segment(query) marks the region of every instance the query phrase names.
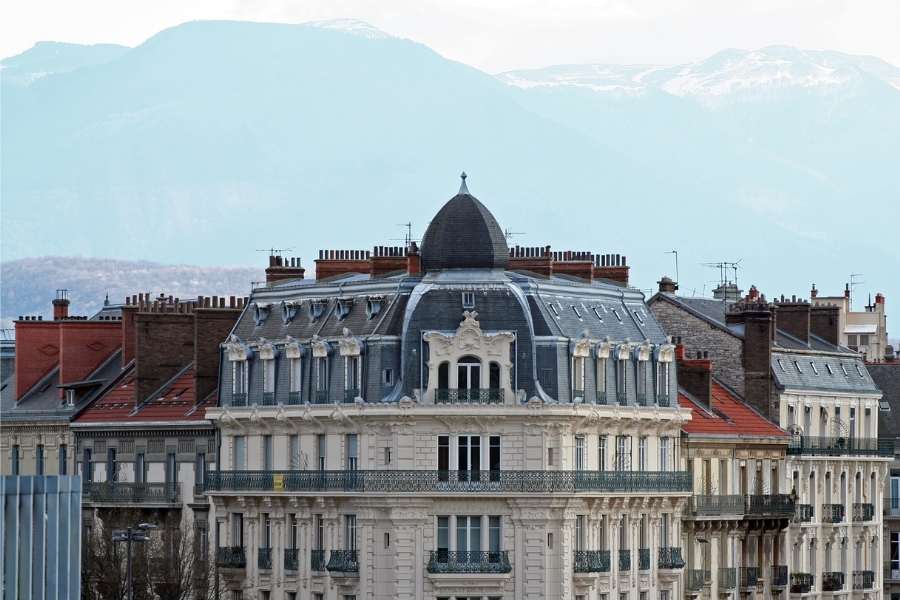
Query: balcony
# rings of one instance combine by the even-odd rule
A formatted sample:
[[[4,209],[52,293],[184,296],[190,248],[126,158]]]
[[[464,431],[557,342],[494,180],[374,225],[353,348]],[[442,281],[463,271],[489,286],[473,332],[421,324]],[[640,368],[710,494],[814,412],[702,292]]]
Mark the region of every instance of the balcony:
[[[628,404],[627,400],[627,396],[624,390],[618,390],[616,395],[617,397],[617,404],[621,406],[625,406]]]
[[[258,548],[257,553],[258,560],[257,561],[257,565],[260,570],[272,570],[272,548]]]
[[[788,583],[788,569],[787,565],[775,565],[771,567],[772,573],[771,587],[780,589],[786,587]]]
[[[351,388],[344,391],[343,402],[349,404],[355,403],[356,398],[360,396],[360,390],[357,388]]]
[[[504,389],[436,389],[434,399],[435,404],[502,404],[504,401]]]
[[[246,569],[246,557],[244,548],[240,546],[233,547],[220,547],[216,549],[216,565],[221,568],[236,569]]]
[[[596,405],[607,405],[608,401],[607,393],[604,391],[598,391],[596,394]]]
[[[233,393],[231,399],[231,407],[247,407],[248,403],[247,393]]]
[[[885,497],[883,502],[884,508],[884,515],[895,518],[900,517],[900,497]]]
[[[744,514],[745,502],[743,495],[698,495],[692,497],[690,503],[690,509],[693,516],[700,517],[718,517],[722,516],[735,517],[739,517]]]
[[[329,572],[336,573],[351,573],[355,574],[359,573],[358,550],[331,550],[328,562],[326,568]]]
[[[758,567],[741,567],[739,570],[739,584],[742,589],[752,588],[756,588],[759,581],[759,571]]]
[[[610,550],[577,550],[574,552],[573,569],[574,573],[608,573],[610,570]]]
[[[868,522],[873,520],[875,511],[873,503],[854,503],[852,507],[852,514],[853,522]]]
[[[176,482],[162,483],[149,483],[115,482],[88,482],[84,484],[84,503],[98,504],[181,504],[180,484]]]
[[[810,504],[797,504],[794,517],[794,521],[803,523],[806,522],[811,522],[814,516],[814,507]]]
[[[206,492],[233,491],[265,492],[270,491],[303,492],[468,493],[525,493],[532,494],[592,492],[627,493],[685,493],[691,490],[691,473],[684,471],[490,471],[363,470],[316,471],[287,470],[283,471],[212,471],[207,474]]]
[[[844,586],[844,573],[840,572],[822,572],[822,592],[834,592],[843,590]]]
[[[894,439],[839,437],[794,436],[787,449],[787,455],[834,456],[871,456],[894,457]]]
[[[875,578],[875,573],[872,571],[853,571],[853,590],[869,590],[874,588]]]
[[[765,494],[763,495],[749,495],[747,501],[746,514],[754,516],[767,517],[777,517],[788,518],[794,515],[795,511],[795,503],[793,498],[788,494]]]
[[[636,399],[636,405],[645,407],[651,405],[648,399],[648,396],[644,393],[640,393],[642,394],[637,394]]]
[[[458,573],[473,574],[503,574],[510,573],[512,569],[507,551],[455,551],[440,550],[431,552],[427,566],[427,571],[432,574]]]
[[[685,572],[685,586],[688,593],[693,594],[699,594],[702,590],[709,580],[709,572],[701,569],[687,569]]]
[[[639,570],[644,571],[650,570],[650,566],[651,562],[650,558],[651,554],[649,548],[638,548],[638,566]]]
[[[301,392],[297,391],[288,392],[287,405],[292,406],[296,406],[301,404]]]
[[[315,390],[312,395],[312,403],[321,405],[324,404],[329,404],[329,394],[328,390]]]
[[[298,571],[299,567],[299,551],[295,548],[289,548],[284,550],[284,567],[285,571]]]
[[[261,406],[273,406],[276,404],[275,399],[275,392],[262,392],[262,399]]]
[[[659,547],[658,564],[658,569],[682,569],[686,565],[682,555],[682,549],[679,547]]]
[[[845,516],[845,507],[841,504],[822,504],[822,522],[827,523],[840,523],[844,522]]]
[[[804,594],[808,593],[813,589],[814,581],[814,575],[807,573],[790,573],[790,592],[794,594]]]
[[[631,570],[631,551],[626,549],[619,549],[618,565],[619,571],[624,571],[626,572]]]
[[[733,567],[720,567],[718,570],[718,588],[720,593],[733,591],[736,587],[737,579],[737,569]]]
[[[657,397],[657,405],[661,407],[671,407],[671,402],[669,395],[661,395]]]
[[[313,572],[322,572],[326,570],[325,551],[321,549],[313,549],[310,553],[310,567]]]

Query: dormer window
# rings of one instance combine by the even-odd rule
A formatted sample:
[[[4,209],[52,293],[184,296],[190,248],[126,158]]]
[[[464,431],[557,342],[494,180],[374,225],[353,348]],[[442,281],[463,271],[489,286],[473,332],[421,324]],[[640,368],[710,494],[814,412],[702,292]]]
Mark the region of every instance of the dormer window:
[[[794,360],[793,363],[798,373],[803,373],[803,371],[798,361]]]
[[[642,311],[638,310],[633,312],[633,313],[641,325],[644,325],[644,321]]]
[[[600,311],[598,307],[594,306],[595,307],[591,307],[592,312],[594,313],[597,319],[601,322],[603,322],[603,319],[600,313]]]
[[[612,311],[613,314],[620,323],[622,322],[622,319],[617,309],[613,308]]]
[[[555,317],[559,318],[559,314],[558,310],[554,304],[550,303],[548,303],[547,308],[553,313]]]
[[[830,364],[826,363],[825,364],[826,369],[828,373],[828,374],[833,376],[834,374]]]
[[[812,370],[815,375],[819,375],[818,369],[817,368],[814,362],[810,361],[810,363],[809,363]]]
[[[777,359],[777,362],[782,372],[786,372],[786,369],[784,363],[782,359]]]
[[[74,407],[75,401],[75,389],[66,389],[65,393],[66,403],[67,407]]]
[[[327,306],[327,300],[315,300],[310,302],[309,307],[309,314],[311,319],[315,321],[322,317],[324,313]]]
[[[475,309],[475,293],[470,291],[468,292],[462,292],[462,308],[468,310]]]
[[[844,363],[840,363],[840,365],[842,372],[844,375],[845,376],[849,376],[849,375],[845,366]]]
[[[338,320],[342,320],[347,317],[350,313],[353,305],[353,300],[348,298],[338,299],[336,302],[336,312]]]
[[[282,315],[282,319],[284,324],[290,323],[296,316],[297,311],[298,307],[294,302],[284,301],[281,303]]]
[[[382,309],[383,297],[379,296],[371,296],[367,298],[366,307],[366,314],[368,319],[372,319],[380,313]]]
[[[864,375],[859,365],[857,363],[855,366],[856,371],[860,378],[864,378]]]
[[[571,307],[577,318],[582,319],[582,315],[577,306],[573,305]]]
[[[255,302],[252,306],[254,317],[254,319],[256,326],[260,326],[265,320],[268,316],[269,310],[269,305],[262,305]]]

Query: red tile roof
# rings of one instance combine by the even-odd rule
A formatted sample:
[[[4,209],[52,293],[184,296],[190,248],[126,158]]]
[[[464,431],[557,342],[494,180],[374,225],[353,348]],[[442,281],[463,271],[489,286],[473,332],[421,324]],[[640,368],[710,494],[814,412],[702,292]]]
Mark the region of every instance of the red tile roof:
[[[712,385],[712,411],[708,410],[697,404],[684,393],[679,390],[678,399],[679,405],[692,410],[692,419],[682,427],[688,435],[693,434],[733,435],[747,437],[788,437],[786,432],[762,416],[741,400],[733,393],[714,379]]]
[[[199,421],[205,419],[205,408],[216,403],[215,393],[196,403],[194,369],[193,364],[187,366],[171,380],[150,400],[135,406],[135,378],[133,363],[110,389],[94,402],[74,420],[79,423],[151,421],[155,422],[174,421]]]

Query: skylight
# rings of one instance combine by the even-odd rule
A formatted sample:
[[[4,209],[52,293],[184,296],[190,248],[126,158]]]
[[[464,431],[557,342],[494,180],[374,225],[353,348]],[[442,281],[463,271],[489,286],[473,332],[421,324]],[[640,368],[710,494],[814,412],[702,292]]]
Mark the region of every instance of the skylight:
[[[798,361],[794,360],[793,363],[797,371],[802,374],[804,372],[803,371]]]
[[[784,363],[782,359],[777,359],[777,362],[782,372],[786,372],[786,369]]]
[[[844,364],[845,363],[840,363],[840,366],[842,371],[845,376],[848,376],[848,373]]]
[[[830,365],[831,364],[826,363],[825,366],[827,371],[829,375],[834,375],[834,373]]]
[[[593,306],[595,307],[591,307],[592,312],[593,312],[599,321],[603,322],[603,319],[598,308],[599,307]]]
[[[581,313],[576,305],[571,305],[571,307],[576,316],[580,319],[582,318],[582,317]]]
[[[555,315],[553,316],[559,317],[559,314],[558,310],[554,304],[548,302],[547,306],[550,311]]]
[[[815,375],[819,375],[818,369],[817,368],[813,361],[810,361],[809,363],[812,370]]]

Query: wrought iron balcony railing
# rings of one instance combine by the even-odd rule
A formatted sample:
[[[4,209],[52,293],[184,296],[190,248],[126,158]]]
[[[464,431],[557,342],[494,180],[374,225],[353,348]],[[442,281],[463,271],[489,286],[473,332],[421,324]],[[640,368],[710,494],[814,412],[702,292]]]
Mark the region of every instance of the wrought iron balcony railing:
[[[424,492],[495,493],[560,493],[593,492],[628,493],[632,492],[661,493],[683,493],[691,490],[691,473],[684,471],[497,471],[356,470],[325,471],[307,470],[285,470],[281,471],[211,471],[207,473],[206,492],[227,491],[346,492],[397,492],[420,493]]]
[[[744,514],[745,502],[744,496],[740,495],[716,495],[695,495],[690,500],[690,510],[693,515],[705,517],[710,516],[740,516]]]
[[[845,508],[843,504],[822,504],[822,522],[827,523],[840,523],[844,522],[845,516]]]
[[[814,514],[814,506],[810,504],[797,504],[794,517],[794,521],[799,522],[811,522],[813,518]]]
[[[435,389],[435,404],[502,404],[504,400],[504,390],[499,388],[483,389],[442,389]]]
[[[828,592],[839,591],[843,590],[844,587],[845,577],[844,573],[840,572],[822,572],[822,591]]]
[[[853,571],[853,590],[866,590],[874,588],[875,574],[873,571],[863,570],[865,571]]]
[[[651,562],[650,557],[650,548],[638,548],[638,569],[642,571],[650,570],[650,566]]]
[[[701,569],[687,569],[685,572],[685,585],[688,592],[698,592],[703,589],[709,579],[709,572]]]
[[[319,549],[314,549],[310,551],[310,567],[312,571],[322,572],[326,570],[325,550]]]
[[[741,567],[739,570],[740,588],[754,588],[757,586],[759,579],[759,571],[758,567]]]
[[[808,593],[813,589],[814,583],[814,575],[807,573],[790,573],[790,593],[803,594]]]
[[[194,484],[193,494],[195,501],[199,498],[202,499],[202,497],[205,493],[205,483],[199,481]]]
[[[616,393],[617,404],[621,406],[627,405],[627,395],[623,389],[619,389]]]
[[[631,571],[631,551],[627,549],[620,549],[618,559],[618,566],[620,571]]]
[[[787,565],[775,565],[771,567],[772,571],[772,578],[771,585],[772,587],[781,588],[786,587],[788,583],[788,569]]]
[[[875,511],[874,509],[874,505],[870,503],[854,503],[852,508],[853,512],[853,522],[867,522],[873,520]]]
[[[679,547],[660,547],[658,555],[658,569],[680,569],[684,568],[685,564],[682,553],[682,549]]]
[[[287,405],[292,406],[301,405],[301,392],[297,391],[293,391],[288,393]]]
[[[246,568],[246,557],[244,548],[240,546],[232,547],[220,547],[216,549],[216,565],[222,568],[233,568],[242,569]]]
[[[488,573],[501,574],[510,573],[512,569],[509,558],[508,551],[455,551],[440,550],[431,552],[427,566],[428,572],[433,574],[450,573]]]
[[[181,502],[180,482],[145,483],[108,481],[106,482],[88,482],[83,485],[84,502],[122,504],[176,504]]]
[[[883,502],[884,506],[884,514],[888,516],[895,517],[900,517],[900,497],[885,497]]]
[[[610,570],[610,550],[577,550],[574,552],[573,569],[574,573],[608,573]]]
[[[258,559],[257,564],[258,568],[262,570],[272,570],[272,548],[259,548],[257,551],[257,555]]]
[[[357,388],[352,388],[350,389],[346,389],[344,393],[344,403],[354,403],[356,398],[360,395],[360,390]]]
[[[671,402],[669,394],[662,394],[657,397],[657,405],[661,407],[667,407],[671,406]]]
[[[720,567],[718,571],[718,587],[720,591],[728,591],[736,589],[737,575],[737,569],[733,567]]]
[[[312,404],[329,404],[329,394],[328,390],[314,390],[312,397]]]
[[[843,456],[885,456],[890,457],[894,455],[894,439],[838,437],[795,436],[788,445],[787,455]]]
[[[276,404],[275,399],[275,392],[262,392],[262,399],[261,406],[273,406]]]
[[[608,401],[607,393],[604,391],[596,391],[596,404],[601,405],[607,405]]]
[[[776,517],[791,517],[795,511],[795,502],[791,495],[787,494],[759,494],[748,496],[747,501],[746,514],[755,516]]]
[[[643,393],[644,394],[638,394],[636,397],[636,404],[639,406],[646,406],[650,405],[647,394]]]
[[[350,573],[359,573],[358,550],[331,550],[328,562],[326,568],[329,572]]]
[[[295,548],[288,548],[284,550],[284,569],[287,571],[298,571],[299,565],[299,551]]]
[[[239,392],[237,393],[233,393],[231,397],[231,401],[230,405],[233,407],[244,407],[248,405],[247,393]]]

